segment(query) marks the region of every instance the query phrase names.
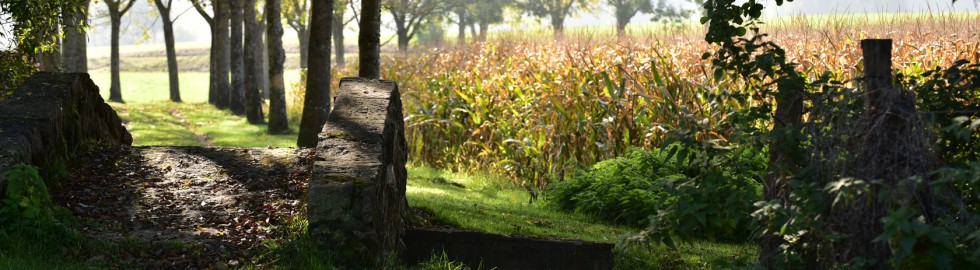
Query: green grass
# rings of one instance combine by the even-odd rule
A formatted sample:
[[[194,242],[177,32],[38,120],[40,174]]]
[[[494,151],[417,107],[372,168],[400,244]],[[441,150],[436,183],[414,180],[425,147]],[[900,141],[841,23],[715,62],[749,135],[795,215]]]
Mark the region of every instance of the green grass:
[[[410,205],[426,209],[434,215],[432,223],[466,229],[508,234],[553,238],[566,238],[615,243],[618,247],[616,252],[617,268],[622,269],[715,269],[736,268],[751,265],[755,260],[758,248],[753,244],[735,244],[700,241],[680,245],[677,251],[661,246],[638,243],[625,244],[623,240],[640,229],[607,223],[584,215],[559,211],[544,200],[538,200],[529,204],[530,195],[526,190],[508,185],[509,181],[485,175],[472,175],[447,172],[424,167],[410,167],[406,194]]]
[[[294,131],[290,134],[274,135],[267,134],[268,126],[264,124],[254,125],[248,123],[245,118],[233,115],[229,110],[218,110],[206,103],[194,103],[192,104],[181,104],[177,106],[183,113],[187,120],[199,134],[204,134],[209,138],[210,144],[215,146],[236,147],[295,147],[297,136],[296,132],[297,124],[290,124]]]
[[[260,147],[295,147],[297,124],[291,123],[293,134],[277,135],[266,134],[267,124],[251,125],[242,117],[233,115],[229,110],[219,110],[207,103],[209,80],[208,73],[196,72],[180,73],[180,80],[182,103],[169,102],[168,74],[164,72],[122,72],[120,76],[123,101],[127,103],[109,103],[117,111],[134,138],[134,145],[143,146],[154,145],[187,146]],[[100,94],[107,100],[109,95],[110,76],[109,72],[94,72],[90,75],[100,89]],[[300,78],[296,70],[287,70],[285,78],[287,87]],[[264,112],[269,113],[266,105]]]
[[[163,101],[169,100],[169,80],[167,72],[121,72],[120,76],[121,92],[123,100],[127,103],[145,103]],[[205,72],[184,72],[179,75],[180,88],[182,101],[187,102],[208,102],[209,78],[209,74]],[[92,72],[90,75],[93,81],[99,86],[101,95],[107,100],[109,96],[109,92],[111,84],[110,72]]]
[[[171,107],[179,106],[180,104],[168,102],[153,103],[135,104],[131,105],[115,103],[110,103],[123,120],[124,124],[134,138],[134,145],[140,146],[153,145],[168,145],[201,146],[202,144],[195,137],[194,133],[186,128],[183,123],[172,115],[170,111]]]
[[[159,146],[163,145],[174,146],[210,146],[260,148],[265,147],[295,147],[296,134],[270,135],[266,133],[267,125],[263,124],[255,125],[249,124],[243,117],[234,115],[228,110],[219,110],[207,103],[176,103],[165,101],[166,102],[126,104],[111,103],[126,123],[127,129],[133,134],[135,146]]]
[[[305,216],[297,216],[297,217],[285,223],[285,226],[275,227],[276,237],[264,240],[262,246],[253,257],[242,269],[309,269],[313,270],[326,269],[337,269],[334,265],[335,259],[329,256],[322,256],[315,248],[314,243],[307,233],[308,225],[308,221]]]
[[[84,263],[66,258],[60,255],[60,247],[47,243],[26,237],[2,234],[0,237],[0,269],[89,269]]]
[[[8,227],[0,227],[0,269],[91,269],[84,261],[91,257],[88,251],[93,246],[97,245],[97,241],[88,241],[79,234],[59,224],[52,224],[43,223],[39,224],[30,224],[12,225]]]

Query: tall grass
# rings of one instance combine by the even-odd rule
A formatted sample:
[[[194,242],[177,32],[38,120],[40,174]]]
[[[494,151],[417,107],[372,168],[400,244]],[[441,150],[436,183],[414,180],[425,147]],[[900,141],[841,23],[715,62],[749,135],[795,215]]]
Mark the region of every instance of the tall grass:
[[[702,59],[702,55],[714,49],[703,41],[703,34],[699,28],[685,27],[671,30],[637,31],[635,37],[617,38],[610,33],[574,33],[557,42],[548,35],[520,32],[497,34],[488,42],[459,47],[432,49],[419,53],[394,55],[384,60],[383,77],[398,82],[402,90],[411,155],[416,162],[463,171],[476,169],[505,174],[520,182],[540,185],[569,166],[592,163],[622,154],[628,146],[655,147],[667,141],[667,131],[689,133],[702,142],[724,145],[737,132],[731,123],[740,110],[758,102],[738,81],[715,76],[709,61]],[[872,20],[856,15],[788,18],[763,28],[811,78],[830,71],[838,79],[858,77],[861,64],[859,44],[862,38],[891,38],[895,40],[894,62],[898,70],[913,73],[937,66],[949,66],[955,59],[966,58],[977,62],[980,57],[980,14],[950,15],[936,14],[928,16],[884,16]],[[340,75],[354,75],[352,67],[338,71]]]

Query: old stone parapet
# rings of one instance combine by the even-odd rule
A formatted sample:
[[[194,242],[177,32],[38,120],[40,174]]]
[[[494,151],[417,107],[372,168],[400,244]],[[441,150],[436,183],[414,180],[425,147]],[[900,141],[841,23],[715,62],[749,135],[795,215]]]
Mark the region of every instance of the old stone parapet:
[[[405,193],[407,174],[405,166],[407,159],[407,145],[404,134],[404,121],[399,90],[394,82],[356,78],[343,78],[340,84],[340,90],[333,109],[320,135],[316,151],[317,158],[308,192],[309,234],[320,247],[349,261],[343,262],[351,267],[373,269],[388,264],[404,251],[403,241],[406,207]]]
[[[0,190],[4,189],[2,173],[11,166],[21,162],[38,166],[42,172],[42,177],[49,181],[65,176],[69,154],[87,142],[95,142],[131,145],[132,138],[113,109],[100,96],[99,89],[86,73],[61,73],[39,72],[31,77],[8,98],[0,103]]]

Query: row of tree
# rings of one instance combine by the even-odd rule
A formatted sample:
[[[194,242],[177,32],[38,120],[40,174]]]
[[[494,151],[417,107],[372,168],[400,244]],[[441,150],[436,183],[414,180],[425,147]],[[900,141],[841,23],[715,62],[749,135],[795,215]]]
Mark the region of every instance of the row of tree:
[[[331,37],[337,37],[338,53],[343,58],[343,26],[350,22],[343,14],[350,0],[322,1],[287,0],[285,10],[282,0],[265,0],[260,17],[256,0],[189,0],[210,26],[212,41],[210,60],[209,102],[220,108],[226,108],[239,115],[245,115],[251,124],[265,123],[262,92],[270,98],[269,133],[288,132],[283,74],[285,55],[282,44],[283,21],[295,28],[300,34],[303,67],[308,67],[305,99],[298,143],[302,148],[315,146],[318,133],[326,119],[330,106],[330,89]],[[45,49],[20,48],[21,51],[40,52],[29,58],[40,64],[43,71],[87,72],[87,60],[85,28],[91,0],[59,0],[56,7],[14,6],[17,12],[24,11],[24,23],[14,26],[28,28],[34,20],[27,13],[44,8],[47,12],[64,14],[61,18],[31,31],[50,40],[29,43]],[[381,0],[363,0],[361,9],[360,64],[360,76],[377,79],[380,72],[379,60]],[[121,102],[119,41],[121,19],[133,6],[136,0],[95,0],[107,6],[111,27],[111,47],[110,64],[111,74],[110,101]],[[175,102],[181,102],[179,87],[179,70],[177,65],[173,24],[177,18],[172,16],[174,0],[152,0],[163,22],[170,86],[170,99]],[[262,87],[260,80],[265,75],[269,80],[268,87]],[[261,61],[261,54],[269,55],[269,62]],[[21,36],[31,37],[31,32]]]
[[[457,37],[460,44],[466,43],[467,28],[475,41],[484,41],[490,26],[504,22],[505,14],[507,10],[548,20],[556,36],[562,36],[566,18],[573,16],[578,12],[591,10],[600,7],[600,1],[612,9],[616,19],[617,33],[622,36],[631,20],[640,13],[651,14],[654,21],[677,21],[690,17],[692,10],[679,5],[671,4],[666,0],[383,0],[383,8],[390,14],[396,30],[398,47],[402,51],[407,51],[410,42],[422,28],[434,22],[450,22],[458,27]],[[700,6],[705,0],[679,0],[683,2],[690,2]]]
[[[312,1],[308,0],[263,0],[264,6],[254,0],[188,0],[209,25],[211,36],[209,102],[219,108],[230,109],[234,114],[246,116],[250,123],[264,123],[263,98],[270,99],[269,133],[288,132],[283,75],[284,52],[282,46],[283,22],[297,31],[300,47],[300,67],[308,69],[307,90],[300,130],[300,146],[312,146],[329,109],[330,54],[335,52],[337,65],[344,65],[344,29],[354,20],[362,31],[358,40],[361,59],[359,77],[379,78],[380,31],[382,11],[389,13],[396,30],[398,49],[406,52],[410,42],[424,26],[436,22],[447,21],[458,25],[459,43],[465,43],[467,28],[475,40],[485,40],[489,26],[503,22],[506,9],[549,19],[556,35],[562,35],[565,18],[579,11],[595,7],[599,0],[360,0],[360,6],[352,0]],[[655,14],[655,20],[688,17],[688,11],[668,4],[663,0],[602,0],[614,9],[620,35],[632,18],[639,13]],[[95,0],[106,4],[111,25],[111,46],[110,67],[111,71],[110,100],[122,103],[119,46],[121,18],[127,14],[137,0]],[[181,102],[173,25],[177,18],[172,15],[175,0],[152,0],[163,24],[169,77],[170,100]],[[42,69],[54,70],[56,65],[46,63],[60,62],[69,72],[86,72],[85,34],[80,31],[65,31],[61,60],[55,62],[56,54],[41,54]],[[77,2],[82,8],[71,12],[65,20],[79,26],[85,25],[90,0],[64,0]],[[684,0],[699,3],[704,0]],[[331,52],[331,38],[335,50]],[[348,16],[347,11],[353,12],[354,16]],[[266,54],[269,61],[262,61]]]
[[[285,101],[284,68],[285,54],[282,43],[284,21],[297,31],[301,46],[301,68],[307,69],[306,86],[298,143],[299,147],[312,147],[316,145],[317,136],[329,113],[330,105],[331,59],[331,36],[335,40],[338,65],[344,65],[343,28],[350,22],[344,14],[348,6],[355,7],[349,0],[314,1],[298,0],[265,0],[262,20],[258,21],[256,0],[191,0],[195,7],[210,25],[212,38],[209,95],[209,102],[220,108],[227,108],[236,114],[244,114],[250,123],[256,124],[264,122],[262,107],[263,91],[269,99],[268,131],[273,134],[289,132]],[[367,23],[361,28],[360,51],[362,77],[377,79],[379,74],[380,20],[380,0],[363,0],[360,21]],[[268,89],[264,89],[258,81],[263,76],[269,76]],[[267,67],[261,59],[262,52],[268,55]],[[168,60],[172,40],[168,38]],[[165,5],[158,4],[163,17]],[[170,72],[176,77],[175,66]],[[210,14],[205,10],[209,7],[213,10]],[[171,87],[176,83],[172,77]]]

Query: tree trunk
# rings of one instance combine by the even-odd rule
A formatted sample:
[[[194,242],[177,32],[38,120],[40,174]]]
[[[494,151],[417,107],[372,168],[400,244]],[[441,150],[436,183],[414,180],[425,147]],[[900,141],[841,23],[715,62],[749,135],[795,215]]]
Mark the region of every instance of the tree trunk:
[[[768,201],[778,200],[784,205],[788,202],[791,191],[788,184],[789,180],[804,166],[803,151],[798,134],[802,126],[803,106],[804,96],[803,85],[794,85],[793,87],[784,87],[791,90],[780,90],[776,98],[776,109],[774,113],[773,126],[772,130],[773,138],[769,146],[769,160],[768,169],[763,184],[763,200]],[[783,240],[773,232],[767,231],[761,235],[759,261],[763,266],[770,269],[774,267],[773,256]]]
[[[121,85],[119,76],[120,68],[119,43],[121,14],[118,10],[114,10],[110,7],[109,11],[111,23],[111,43],[110,63],[111,77],[110,96],[109,100],[115,102],[124,103],[124,102],[121,96]]]
[[[465,45],[466,27],[466,25],[465,10],[461,9],[459,9],[454,13],[456,13],[458,26],[458,41],[457,41],[459,46]]]
[[[334,41],[335,59],[337,66],[344,66],[346,63],[345,58],[344,35],[344,23],[343,25],[344,18],[344,13],[335,13],[333,20],[333,33],[332,33]]]
[[[481,42],[485,42],[487,39],[487,35],[488,31],[489,23],[488,23],[484,21],[481,21],[479,22],[480,26],[479,41]]]
[[[216,30],[216,41],[217,39],[215,54],[215,65],[211,68],[215,70],[215,78],[216,84],[215,97],[216,107],[222,109],[229,107],[230,90],[231,86],[229,83],[230,59],[230,30],[229,9],[230,5],[227,0],[213,0],[215,5],[214,8],[214,22]]]
[[[474,38],[474,40],[477,36],[476,23],[472,21],[468,22],[468,23],[470,31],[470,36]]]
[[[218,99],[217,90],[218,86],[217,75],[217,68],[218,64],[217,53],[219,50],[218,45],[219,39],[216,31],[217,27],[215,20],[217,20],[217,7],[219,4],[217,0],[212,0],[212,6],[215,7],[214,10],[215,15],[213,16],[211,21],[208,21],[211,35],[209,58],[209,82],[208,103],[217,106],[217,97]],[[202,14],[202,16],[206,16],[206,14]]]
[[[359,77],[374,79],[380,78],[380,37],[381,15],[381,0],[362,0],[362,4],[359,37],[358,41],[359,51]]]
[[[301,27],[297,30],[300,47],[300,69],[307,69],[308,67],[309,38],[309,28]]]
[[[564,14],[552,14],[551,19],[551,23],[553,27],[554,31],[554,37],[559,38],[563,36],[564,24],[563,26],[564,18],[565,20]]]
[[[87,73],[87,43],[86,34],[84,30],[81,26],[85,25],[87,21],[87,15],[90,4],[90,0],[86,0],[82,2],[83,11],[73,14],[69,20],[69,27],[66,27],[62,49],[64,64],[68,72]]]
[[[406,53],[408,50],[410,40],[408,36],[408,29],[403,28],[399,27],[396,31],[397,35],[397,41],[399,52]]]
[[[179,87],[178,67],[177,62],[175,48],[175,43],[173,31],[173,22],[170,17],[170,6],[165,6],[163,2],[165,0],[155,0],[154,2],[162,19],[163,27],[164,31],[166,52],[169,77],[170,100],[174,102],[181,102]]]
[[[255,34],[258,38],[259,42],[256,44],[256,48],[259,65],[257,70],[257,84],[261,94],[260,96],[262,100],[269,100],[269,76],[269,59],[267,47],[267,43],[265,39],[267,29],[263,13],[263,17],[257,15],[257,19],[263,19],[257,21],[256,24]]]
[[[211,37],[209,57],[209,82],[208,103],[217,106],[217,90],[218,86],[217,75],[217,65],[218,67],[217,58],[217,53],[219,49],[217,44],[219,39],[216,30],[216,26],[213,24],[210,25]],[[214,3],[215,5],[218,3]]]
[[[257,34],[258,25],[256,21],[255,4],[255,0],[244,0],[243,11],[245,37],[244,38],[244,59],[245,73],[244,88],[246,111],[246,117],[249,123],[256,124],[264,123],[264,117],[262,109],[262,103],[259,78],[261,71],[261,57],[258,49],[261,44],[261,39]]]
[[[301,147],[315,147],[317,143],[317,137],[325,121],[330,109],[330,85],[331,81],[330,62],[331,53],[330,46],[331,29],[334,0],[312,1],[310,27],[310,60],[307,79],[307,85],[302,118],[297,145]]]
[[[230,0],[231,4],[230,8],[231,28],[230,56],[231,78],[231,86],[229,98],[229,106],[233,113],[237,115],[246,115],[245,102],[245,92],[244,88],[246,72],[244,66],[243,33],[243,18],[242,9],[243,5],[242,1]]]
[[[624,18],[621,16],[617,16],[617,20],[616,24],[617,30],[617,37],[621,37],[625,36],[625,30],[627,25],[630,21],[631,18]]]
[[[284,69],[285,53],[282,44],[283,28],[281,22],[281,0],[266,0],[265,13],[267,25],[267,34],[266,39],[268,47],[270,88],[269,87],[270,99],[268,133],[273,134],[279,134],[289,132],[287,113],[285,100]]]

